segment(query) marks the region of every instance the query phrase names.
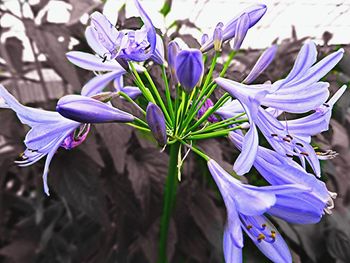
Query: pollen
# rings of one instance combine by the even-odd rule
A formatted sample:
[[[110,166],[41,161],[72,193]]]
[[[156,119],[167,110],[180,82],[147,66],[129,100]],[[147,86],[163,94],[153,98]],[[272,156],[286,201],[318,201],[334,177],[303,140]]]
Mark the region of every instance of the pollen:
[[[288,135],[285,136],[289,138],[292,140],[293,140],[293,137],[292,136],[288,134]]]
[[[259,234],[257,238],[258,242],[260,242],[266,238],[264,234]]]
[[[271,233],[270,237],[274,240],[276,239],[276,232],[272,230]]]
[[[282,139],[284,140],[282,141],[290,142],[292,141],[288,138],[286,137]]]
[[[254,227],[251,225],[247,225],[246,229],[247,227],[247,231],[248,230],[252,229]]]

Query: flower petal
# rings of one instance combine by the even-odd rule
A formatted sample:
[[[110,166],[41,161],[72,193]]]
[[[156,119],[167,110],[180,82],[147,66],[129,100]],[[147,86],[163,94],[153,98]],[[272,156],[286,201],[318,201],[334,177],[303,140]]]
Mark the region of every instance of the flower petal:
[[[243,83],[245,83],[249,84],[253,82],[271,63],[273,60],[277,51],[277,45],[272,45],[272,46],[264,51],[259,58],[253,68],[248,75],[243,81]]]
[[[267,218],[263,216],[257,216],[253,218],[257,221],[265,222],[273,232],[275,236],[275,241],[273,242],[258,241],[256,237],[252,235],[250,231],[245,228],[243,228],[248,236],[252,239],[255,244],[265,256],[269,258],[272,262],[279,263],[292,263],[292,258],[288,247],[282,236]]]
[[[79,67],[83,68],[87,70],[96,71],[116,71],[125,72],[124,68],[116,61],[114,60],[108,60],[104,61],[103,59],[91,54],[83,52],[75,51],[71,51],[66,54],[68,60],[72,63]]]
[[[289,82],[294,80],[297,77],[303,76],[304,73],[316,62],[317,56],[317,51],[315,43],[312,41],[307,41],[303,46],[299,52],[293,67],[291,71],[288,75],[285,80],[285,82]]]
[[[99,75],[93,78],[83,86],[81,93],[81,95],[90,97],[99,93],[103,91],[103,90],[108,84],[109,83],[119,76],[125,72],[123,71],[111,71],[111,72],[101,75]]]

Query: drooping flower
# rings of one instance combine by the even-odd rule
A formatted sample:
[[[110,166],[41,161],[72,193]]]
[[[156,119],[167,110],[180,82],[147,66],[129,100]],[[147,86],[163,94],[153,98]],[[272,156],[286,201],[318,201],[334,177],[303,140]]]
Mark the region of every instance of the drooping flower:
[[[49,170],[49,166],[52,159],[58,148],[61,146],[67,149],[70,149],[80,144],[86,137],[88,130],[85,125],[65,118],[58,113],[24,106],[17,101],[1,84],[0,86],[0,97],[2,97],[6,103],[7,108],[11,108],[15,112],[22,123],[31,127],[31,129],[26,136],[24,142],[27,148],[21,156],[21,160],[16,162],[21,166],[28,166],[38,161],[46,156],[45,165],[43,175],[44,190],[47,195],[49,195],[49,190],[47,182],[47,177]],[[74,135],[77,130],[78,138]],[[76,143],[72,142],[76,139]]]
[[[299,184],[311,189],[306,198],[305,195],[301,193],[290,198],[290,200],[294,199],[294,201],[290,201],[290,209],[280,209],[278,205],[274,206],[269,212],[270,214],[275,215],[289,222],[296,223],[315,223],[319,221],[324,213],[324,211],[329,212],[333,207],[333,202],[334,194],[328,191],[325,183],[319,180],[313,175],[307,172],[300,165],[289,158],[281,155],[274,151],[261,146],[259,145],[256,158],[253,165],[264,178],[272,185]],[[235,132],[230,132],[229,137],[230,141],[241,151],[243,137],[239,134]],[[290,213],[294,209],[293,204],[303,204],[305,205],[297,207],[306,211],[300,217],[293,217]]]
[[[256,245],[268,258],[274,262],[292,262],[292,260],[288,247],[282,237],[273,225],[263,216],[276,206],[278,210],[286,211],[297,218],[307,212],[311,215],[314,211],[315,207],[311,205],[303,205],[314,200],[309,188],[295,184],[273,186],[257,187],[243,184],[234,178],[218,165],[213,159],[208,160],[208,168],[219,189],[225,204],[227,211],[227,221],[224,232],[223,247],[226,262],[242,262],[241,254],[241,250],[243,246],[243,241],[242,228]],[[306,199],[300,203],[295,203],[292,207],[289,201],[293,201],[295,195],[303,194]],[[307,223],[314,219],[311,218],[305,221]],[[278,212],[274,214],[278,217]]]
[[[261,4],[257,4],[247,8],[234,18],[227,23],[222,27],[223,38],[223,42],[224,42],[231,39],[236,35],[237,25],[238,22],[242,15],[242,14],[246,13],[248,15],[249,21],[249,27],[247,28],[250,28],[256,24],[262,17],[266,12],[267,8],[266,5]],[[211,37],[203,44],[202,45],[201,50],[202,52],[206,52],[212,48],[213,48],[214,44],[213,37]]]
[[[57,112],[63,116],[69,119],[74,120],[81,123],[94,123],[117,122],[130,122],[134,120],[134,116],[95,99],[89,97],[78,95],[66,95],[59,100],[56,107]]]
[[[199,50],[195,49],[184,50],[180,51],[176,57],[176,61],[175,68],[177,78],[183,88],[187,92],[191,92],[196,85],[201,81],[204,71],[204,66],[203,61],[202,54]]]
[[[167,141],[166,124],[164,115],[161,109],[156,105],[150,102],[147,107],[146,112],[146,116],[147,122],[152,133],[154,137],[159,144],[161,146],[162,146],[166,145]]]

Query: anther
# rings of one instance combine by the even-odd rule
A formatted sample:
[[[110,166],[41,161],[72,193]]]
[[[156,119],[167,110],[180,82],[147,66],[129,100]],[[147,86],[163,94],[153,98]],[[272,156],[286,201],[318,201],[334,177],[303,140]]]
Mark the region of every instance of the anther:
[[[265,229],[267,225],[265,222],[263,225],[262,223],[262,228]]]
[[[300,152],[301,155],[305,156],[309,156],[309,154],[305,152]]]
[[[294,155],[290,154],[287,153],[286,156],[292,158],[293,158]]]
[[[276,239],[276,232],[272,230],[271,233],[270,237],[274,240]]]
[[[289,139],[293,140],[293,137],[291,135],[287,134],[286,137],[291,138]]]
[[[326,103],[324,103],[322,104],[326,107],[330,107],[330,105]]]
[[[246,229],[247,227],[247,231],[248,230],[252,229],[254,227],[251,225],[247,225]]]
[[[282,141],[290,142],[292,141],[288,138],[286,137],[282,139],[284,140]]]
[[[260,242],[266,238],[265,235],[261,234],[259,234],[257,238],[257,241]]]
[[[271,134],[272,137],[278,137],[278,135],[276,134]]]
[[[304,145],[303,144],[298,142],[299,143],[296,143],[297,146],[304,147]]]

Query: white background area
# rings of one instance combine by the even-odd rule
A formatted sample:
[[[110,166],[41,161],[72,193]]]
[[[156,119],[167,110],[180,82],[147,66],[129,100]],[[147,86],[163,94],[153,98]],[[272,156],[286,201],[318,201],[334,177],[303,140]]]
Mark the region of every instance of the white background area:
[[[227,22],[246,7],[256,3],[263,3],[267,5],[267,12],[260,22],[250,30],[243,44],[243,48],[264,48],[270,45],[273,40],[277,38],[281,40],[291,36],[291,29],[294,24],[298,37],[310,36],[317,42],[322,43],[322,34],[326,31],[332,32],[333,36],[330,44],[346,44],[350,43],[350,0],[275,0],[257,1],[247,0],[243,1],[229,0],[173,0],[172,10],[165,20],[159,12],[163,4],[164,0],[139,0],[152,19],[155,26],[163,30],[175,20],[180,19],[188,19],[202,29],[202,32],[211,34],[215,25],[219,22]],[[45,9],[49,21],[64,23],[69,21],[72,8],[71,5],[61,1],[52,1]],[[11,27],[10,32],[6,33],[2,38],[12,35],[16,35],[23,40],[26,48],[25,57],[26,60],[31,60],[32,56],[28,50],[24,32],[24,27],[19,21],[9,16],[5,16],[0,23],[1,27]],[[116,19],[117,10],[126,2],[126,16],[137,16],[138,12],[134,6],[132,0],[125,1],[117,0],[108,0],[105,9],[108,13]],[[17,0],[4,0],[6,7],[19,15],[19,9]],[[188,29],[188,33],[192,34],[199,39],[202,33],[198,31]],[[89,20],[86,14],[81,20],[86,23]],[[40,18],[45,14],[42,12],[37,20],[40,24]],[[26,11],[26,16],[31,16],[30,12]],[[35,4],[36,0],[29,0]]]

